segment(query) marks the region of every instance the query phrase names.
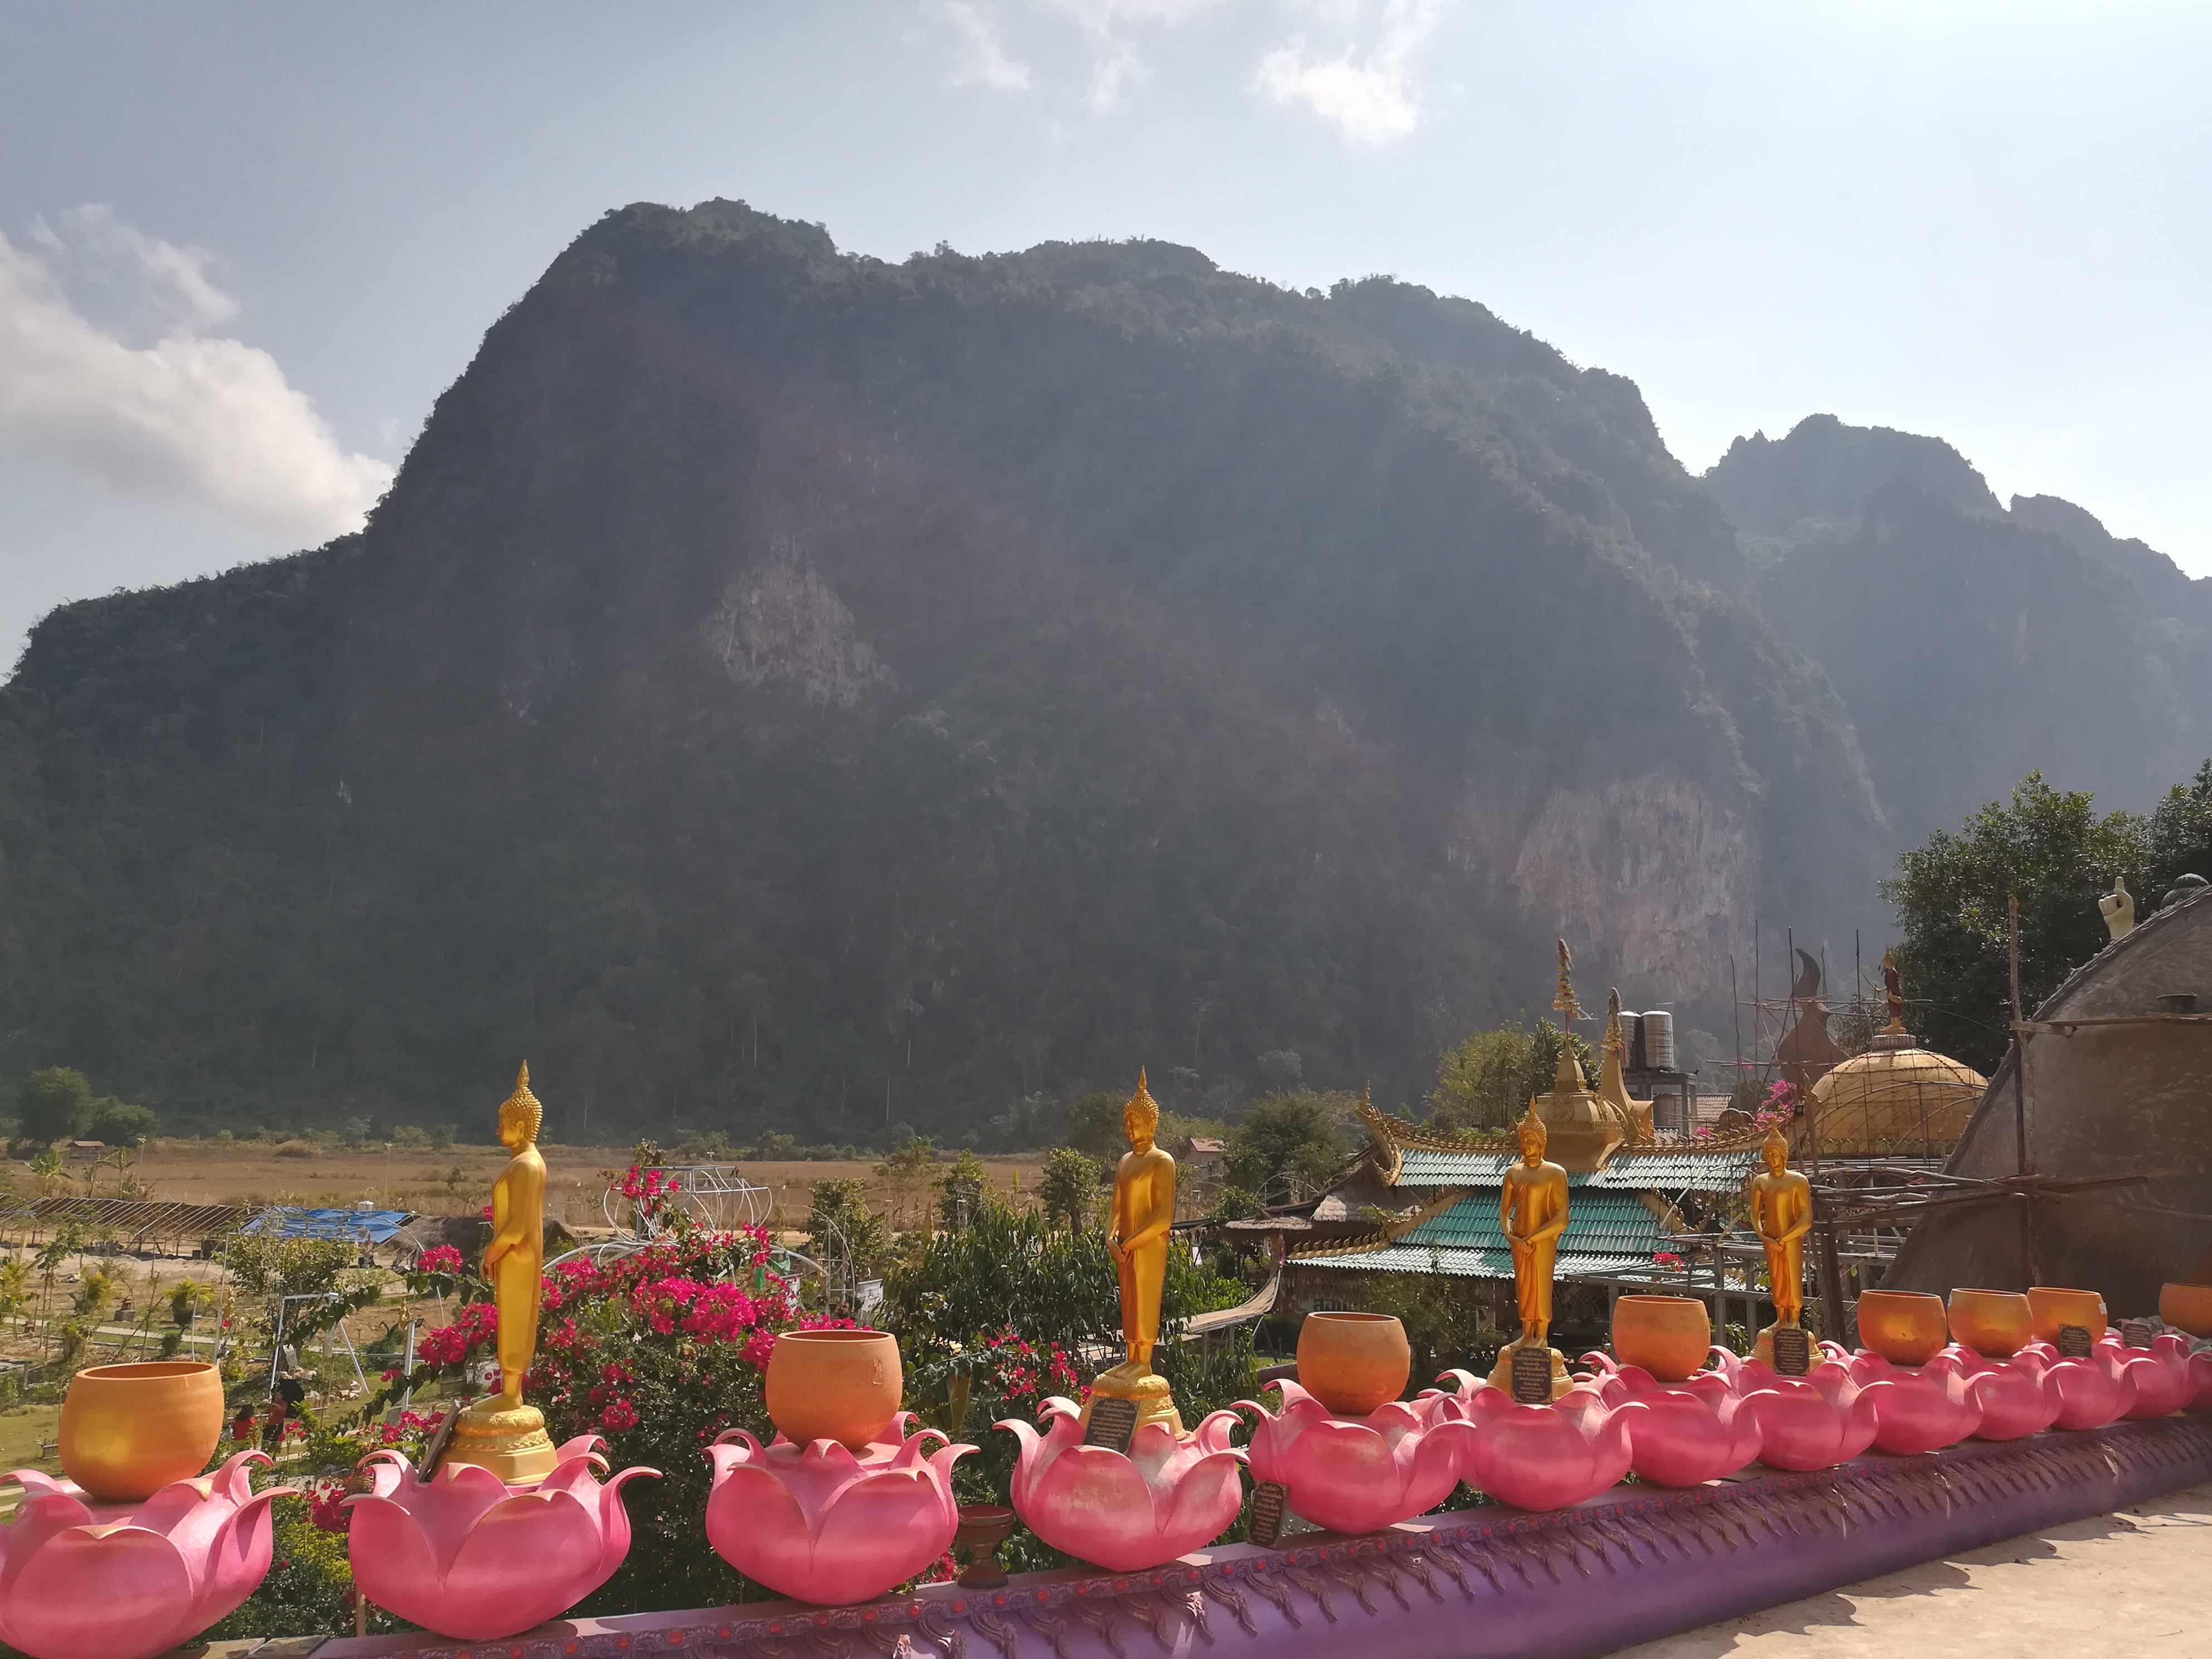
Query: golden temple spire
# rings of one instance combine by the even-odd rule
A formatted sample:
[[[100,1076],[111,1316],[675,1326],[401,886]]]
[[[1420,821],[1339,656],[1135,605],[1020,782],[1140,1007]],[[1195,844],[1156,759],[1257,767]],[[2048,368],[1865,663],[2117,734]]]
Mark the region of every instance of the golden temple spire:
[[[1601,1046],[1618,1054],[1625,1051],[1626,1044],[1621,1021],[1620,997],[1617,988],[1610,988],[1608,993],[1607,1025]]]
[[[1553,1007],[1561,1014],[1563,1024],[1568,1026],[1584,1017],[1575,994],[1571,981],[1572,957],[1567,944],[1563,938],[1557,941],[1558,963],[1557,990]]]

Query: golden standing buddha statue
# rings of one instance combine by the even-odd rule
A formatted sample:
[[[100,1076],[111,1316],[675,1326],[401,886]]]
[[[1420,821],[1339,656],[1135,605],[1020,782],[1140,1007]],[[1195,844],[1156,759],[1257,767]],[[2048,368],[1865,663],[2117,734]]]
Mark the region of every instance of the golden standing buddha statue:
[[[1170,1232],[1176,1209],[1176,1164],[1172,1156],[1154,1144],[1160,1109],[1149,1094],[1141,1067],[1138,1088],[1123,1111],[1125,1134],[1131,1148],[1116,1168],[1107,1243],[1118,1270],[1127,1358],[1123,1364],[1094,1378],[1091,1398],[1124,1399],[1138,1404],[1138,1423],[1166,1422],[1179,1438],[1184,1432],[1167,1380],[1153,1372],[1149,1361],[1158,1341]]]
[[[1548,1346],[1553,1273],[1559,1240],[1569,1218],[1569,1185],[1565,1170],[1545,1158],[1548,1133],[1532,1105],[1517,1130],[1522,1162],[1506,1170],[1502,1181],[1499,1224],[1509,1243],[1513,1262],[1521,1334],[1502,1350],[1490,1381],[1497,1387],[1510,1388],[1515,1355],[1524,1348],[1540,1350],[1548,1356],[1553,1398],[1571,1386],[1563,1357]]]
[[[1808,1181],[1802,1173],[1787,1167],[1789,1144],[1778,1125],[1771,1127],[1760,1146],[1766,1170],[1750,1182],[1750,1219],[1764,1249],[1767,1264],[1770,1297],[1777,1310],[1777,1321],[1758,1334],[1753,1356],[1771,1365],[1774,1330],[1782,1326],[1796,1327],[1801,1324],[1803,1304],[1803,1241],[1812,1222],[1812,1197]]]
[[[493,1185],[491,1237],[483,1263],[493,1285],[497,1310],[497,1354],[501,1382],[500,1392],[461,1411],[446,1462],[484,1466],[510,1483],[537,1482],[551,1474],[557,1461],[540,1412],[522,1401],[522,1383],[535,1355],[544,1267],[543,1220],[546,1171],[535,1143],[542,1124],[543,1107],[530,1090],[526,1062],[519,1073],[514,1091],[498,1109],[499,1136],[513,1156]]]

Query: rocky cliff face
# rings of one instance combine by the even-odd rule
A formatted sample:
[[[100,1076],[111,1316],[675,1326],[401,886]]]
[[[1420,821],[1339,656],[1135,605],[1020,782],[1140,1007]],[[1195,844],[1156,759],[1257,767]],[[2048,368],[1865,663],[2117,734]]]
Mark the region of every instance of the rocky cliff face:
[[[1091,244],[886,264],[839,254],[822,232],[716,203],[617,212],[583,235],[486,337],[363,534],[315,553],[175,589],[73,605],[45,621],[0,705],[1,951],[13,1064],[76,1063],[181,1119],[463,1118],[527,1053],[559,1133],[630,1133],[691,1122],[865,1142],[909,1126],[957,1136],[1045,1095],[1152,1068],[1170,1103],[1244,1085],[1261,1051],[1297,1048],[1308,1082],[1416,1097],[1443,1041],[1548,1001],[1550,936],[1577,940],[1592,986],[1718,1006],[1752,914],[1844,928],[1868,913],[1890,838],[1844,705],[1737,596],[1753,577],[1721,508],[1666,453],[1632,385],[1571,364],[1475,306],[1382,280],[1300,295],[1225,273],[1183,247]]]
[[[2093,789],[2106,805],[2146,808],[2212,751],[2212,581],[2191,581],[2162,553],[2111,537],[2089,513],[2055,497],[2014,497],[2008,512],[1966,461],[1941,441],[1878,428],[1853,428],[1826,416],[1808,417],[1783,440],[1739,439],[1705,480],[1745,535],[1754,604],[1780,635],[1817,660],[1849,708],[1899,848],[2007,793],[2033,768],[2062,787]]]

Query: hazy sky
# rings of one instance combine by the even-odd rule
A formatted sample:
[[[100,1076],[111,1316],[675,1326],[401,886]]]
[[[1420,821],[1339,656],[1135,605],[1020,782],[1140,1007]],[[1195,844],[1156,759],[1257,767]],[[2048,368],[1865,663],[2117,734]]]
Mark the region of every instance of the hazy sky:
[[[1224,265],[1301,286],[1380,271],[1478,299],[1571,355],[1636,379],[1675,453],[1701,470],[1740,432],[1781,433],[1808,411],[1946,436],[1981,467],[1998,493],[2057,493],[2212,574],[2203,413],[2212,375],[2212,5],[2097,3],[1605,4],[1602,0],[811,0],[763,4],[0,3],[0,663],[29,621],[59,600],[199,573],[317,542],[356,521],[487,326],[574,234],[612,205],[726,196],[825,225],[841,246],[895,259],[942,240],[971,252],[1066,237],[1145,234],[1197,245]]]

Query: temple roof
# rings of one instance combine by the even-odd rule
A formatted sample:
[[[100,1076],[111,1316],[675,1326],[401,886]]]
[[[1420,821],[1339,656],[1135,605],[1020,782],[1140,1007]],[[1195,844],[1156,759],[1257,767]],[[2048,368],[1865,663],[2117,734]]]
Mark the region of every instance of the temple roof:
[[[1812,1086],[1810,1093],[1820,1148],[1828,1152],[1875,1152],[1923,1145],[1948,1152],[1957,1141],[1988,1085],[1985,1078],[1963,1063],[1918,1047],[1876,1046],[1834,1066]]]
[[[1462,1136],[1437,1131],[1383,1114],[1364,1098],[1356,1114],[1373,1142],[1375,1164],[1384,1182],[1392,1186],[1496,1182],[1519,1154],[1515,1128],[1507,1127],[1487,1134]],[[1623,1146],[1614,1149],[1597,1170],[1571,1174],[1571,1183],[1622,1169],[1626,1180],[1599,1184],[1660,1187],[1677,1190],[1720,1190],[1757,1167],[1760,1130],[1747,1130],[1732,1135],[1665,1139],[1647,1146]]]

